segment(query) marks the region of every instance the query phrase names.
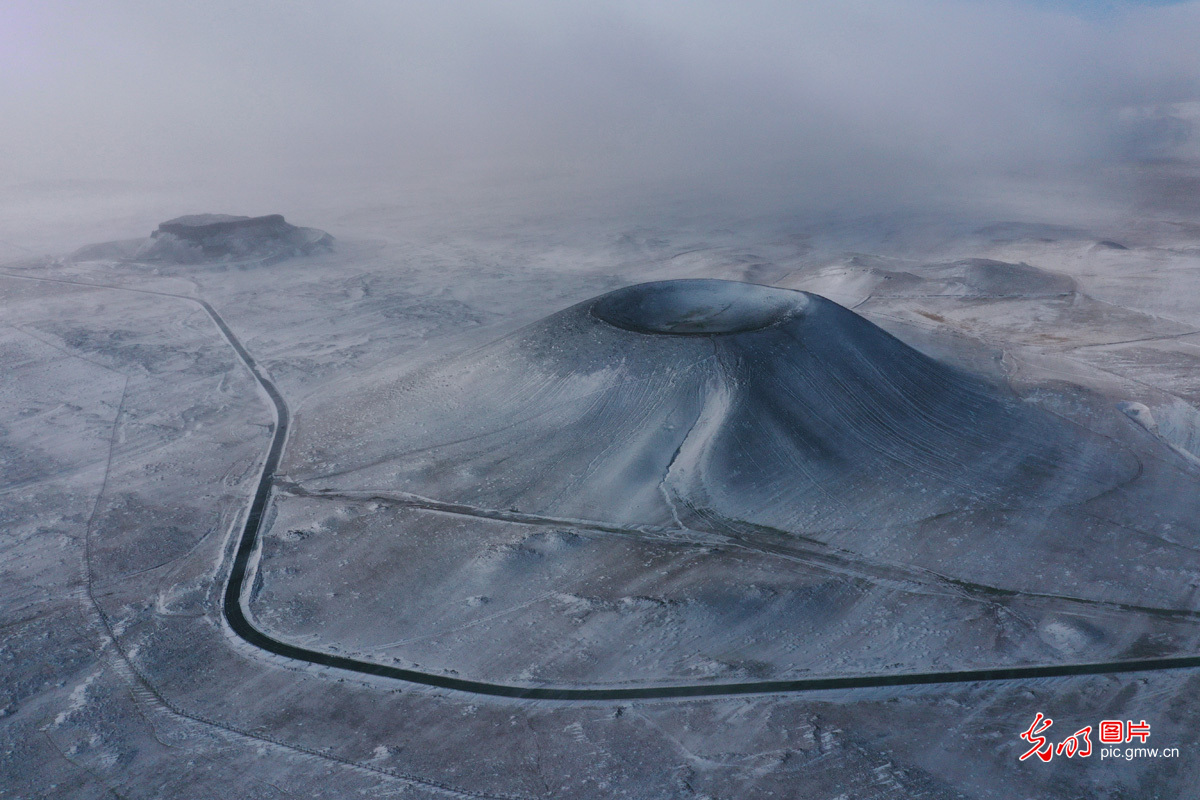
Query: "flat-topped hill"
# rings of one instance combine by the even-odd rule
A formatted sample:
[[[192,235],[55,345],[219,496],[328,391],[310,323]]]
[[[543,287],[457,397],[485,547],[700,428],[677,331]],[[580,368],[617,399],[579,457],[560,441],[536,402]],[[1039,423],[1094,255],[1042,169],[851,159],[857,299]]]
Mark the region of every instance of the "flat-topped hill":
[[[150,243],[138,254],[141,259],[185,263],[263,258],[278,260],[292,256],[306,255],[329,249],[334,239],[323,231],[291,225],[279,214],[254,217],[217,214],[199,214],[179,217],[162,223],[152,235]]]

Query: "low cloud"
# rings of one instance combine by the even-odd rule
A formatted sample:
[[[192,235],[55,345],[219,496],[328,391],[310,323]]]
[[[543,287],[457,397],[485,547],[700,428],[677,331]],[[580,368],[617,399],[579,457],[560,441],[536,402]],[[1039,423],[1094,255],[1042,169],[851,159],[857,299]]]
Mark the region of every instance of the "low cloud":
[[[805,207],[887,205],[925,196],[963,194],[990,178],[1080,172],[1133,160],[1195,155],[1194,104],[1200,100],[1200,2],[1155,6],[1109,4],[1099,13],[1084,4],[921,0],[866,2],[618,2],[580,5],[546,1],[417,3],[211,0],[203,4],[9,0],[0,12],[0,146],[5,154],[0,183],[110,178],[146,182],[218,181],[232,188],[306,180],[315,186],[351,181],[433,181],[455,186],[502,178],[590,185],[676,185],[742,196],[764,189]]]

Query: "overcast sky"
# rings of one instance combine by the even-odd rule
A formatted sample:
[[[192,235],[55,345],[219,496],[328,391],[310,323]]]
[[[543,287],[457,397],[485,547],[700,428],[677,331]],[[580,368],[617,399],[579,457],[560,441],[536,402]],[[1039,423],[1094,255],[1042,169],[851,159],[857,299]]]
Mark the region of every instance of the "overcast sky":
[[[0,184],[77,179],[266,183],[302,173],[318,184],[345,175],[399,182],[414,174],[467,182],[490,175],[552,176],[573,181],[680,181],[751,185],[765,176],[794,186],[814,201],[943,190],[989,175],[1035,174],[1192,152],[1196,138],[1189,133],[1200,92],[1200,3],[1148,4],[1070,0],[947,0],[671,2],[398,2],[394,0],[207,0],[201,4],[142,0],[3,0],[0,11]]]

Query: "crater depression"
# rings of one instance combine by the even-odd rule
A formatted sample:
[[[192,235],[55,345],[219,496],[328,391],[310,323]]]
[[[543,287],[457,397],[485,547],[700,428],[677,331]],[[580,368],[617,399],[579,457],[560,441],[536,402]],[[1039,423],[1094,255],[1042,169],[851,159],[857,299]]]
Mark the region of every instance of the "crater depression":
[[[683,335],[710,335],[743,333],[783,323],[803,311],[807,303],[805,296],[794,291],[732,281],[698,279],[665,281],[636,285],[605,294],[591,305],[591,313],[600,320],[633,332]]]
[[[289,475],[327,488],[408,492],[482,507],[625,524],[690,525],[748,522],[818,536],[883,521],[892,524],[984,505],[1074,502],[1103,491],[1132,473],[1134,461],[1107,440],[1014,398],[1008,390],[929,358],[853,312],[814,294],[726,281],[685,279],[630,286],[566,309],[475,351],[444,361],[376,391],[322,433],[301,431],[290,449]]]
[[[1167,653],[1194,646],[1197,628],[1171,583],[1127,581],[1126,568],[1148,545],[1112,514],[1184,485],[1136,450],[1149,442],[1109,403],[1076,388],[1041,386],[1034,400],[1019,398],[1002,379],[969,373],[927,356],[861,316],[817,294],[728,281],[682,279],[629,286],[572,306],[494,341],[399,377],[379,376],[365,388],[320,396],[301,410],[281,473],[250,609],[259,624],[276,636],[366,659],[494,681],[542,685],[751,679],[1117,658],[1152,645]]]

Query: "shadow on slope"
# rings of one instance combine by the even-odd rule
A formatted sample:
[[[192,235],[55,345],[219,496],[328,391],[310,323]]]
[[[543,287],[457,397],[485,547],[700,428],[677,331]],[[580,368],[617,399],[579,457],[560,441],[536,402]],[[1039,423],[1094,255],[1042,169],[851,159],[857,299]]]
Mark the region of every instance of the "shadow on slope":
[[[643,283],[576,305],[478,350],[430,367],[377,394],[372,404],[328,417],[319,432],[302,430],[293,442],[286,470],[291,477],[325,488],[407,492],[476,506],[627,524],[681,525],[686,514],[742,520],[811,536],[850,526],[900,524],[960,510],[1012,504],[1060,505],[1079,502],[1124,481],[1136,471],[1136,460],[1105,439],[1013,398],[989,383],[927,357],[851,311],[817,295],[727,281],[699,280]]]

